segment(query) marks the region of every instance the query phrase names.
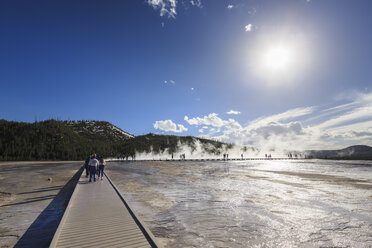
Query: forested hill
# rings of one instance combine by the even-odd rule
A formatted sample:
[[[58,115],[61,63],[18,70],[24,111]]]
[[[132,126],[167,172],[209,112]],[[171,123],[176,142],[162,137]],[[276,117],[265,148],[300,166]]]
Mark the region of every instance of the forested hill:
[[[94,152],[109,157],[120,155],[126,157],[132,156],[137,152],[151,152],[158,153],[166,151],[169,153],[178,152],[179,146],[185,144],[193,150],[197,139],[206,152],[219,153],[219,149],[225,144],[220,142],[188,136],[186,137],[181,136],[159,135],[151,134],[134,137],[134,136],[107,122],[101,121],[59,121],[51,119],[46,121],[30,123],[0,120],[0,160],[4,161],[19,160],[83,160],[90,154]]]
[[[132,157],[137,153],[166,154],[174,154],[177,159],[177,155],[182,154],[186,150],[192,153],[194,152],[220,156],[226,151],[234,147],[233,145],[211,140],[188,136],[158,135],[152,133],[135,137],[108,122],[100,121],[58,121],[53,119],[40,122],[29,123],[0,120],[0,161],[41,160],[85,160],[88,155],[93,153],[97,153],[107,157]],[[328,159],[372,159],[372,147],[366,146],[353,146],[344,149],[338,150],[300,151],[292,153],[300,157]],[[258,154],[259,150],[253,148],[249,148],[254,154]],[[247,147],[240,152],[247,152]]]
[[[0,160],[67,160],[84,159],[89,154],[95,151],[105,154],[115,154],[118,150],[118,145],[126,140],[133,138],[133,136],[127,133],[107,122],[99,121],[58,121],[52,119],[40,122],[29,123],[0,120]]]
[[[156,154],[163,153],[167,153],[169,154],[182,152],[185,148],[192,153],[196,151],[205,153],[213,155],[220,155],[224,149],[228,149],[233,147],[233,145],[217,141],[190,136],[159,135],[150,133],[149,134],[138,136],[125,142],[123,147],[122,147],[126,154],[143,153],[152,153]]]

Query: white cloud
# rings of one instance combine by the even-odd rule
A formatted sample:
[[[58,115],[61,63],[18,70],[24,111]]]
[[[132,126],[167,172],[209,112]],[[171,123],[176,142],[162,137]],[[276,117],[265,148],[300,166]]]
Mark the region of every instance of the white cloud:
[[[194,91],[194,88],[192,86],[191,91]]]
[[[156,121],[153,125],[154,128],[157,129],[162,130],[168,132],[174,132],[179,133],[189,130],[186,128],[181,124],[176,124],[171,120],[159,120],[161,121]]]
[[[175,81],[173,80],[165,80],[164,83],[167,84],[175,84]]]
[[[265,149],[277,148],[278,146],[288,148],[295,143],[297,147],[304,142],[295,141],[306,136],[306,129],[302,126],[301,122],[295,121],[284,123],[279,122],[279,120],[288,120],[309,112],[309,108],[298,108],[279,114],[259,119],[254,121],[245,127],[242,127],[239,122],[231,118],[225,120],[219,117],[217,113],[212,113],[206,116],[202,117],[188,118],[188,116],[183,117],[189,125],[204,125],[199,131],[202,135],[202,137],[216,139],[221,141],[234,143],[242,145],[251,145]],[[204,127],[211,127],[209,129]]]
[[[227,112],[227,114],[232,115],[238,115],[242,113],[239,111],[231,110]]]
[[[228,10],[229,9],[231,9],[235,6],[231,4],[227,5]]]
[[[185,116],[184,119],[189,125],[209,125],[215,127],[221,127],[225,125],[226,125],[226,121],[225,121],[218,117],[218,114],[214,113],[212,113],[207,116],[205,116],[202,118],[198,117],[189,119],[188,116]]]
[[[257,13],[257,9],[253,7],[254,8],[250,8],[248,11],[248,14],[251,15],[255,15]]]
[[[252,24],[249,24],[245,26],[245,31],[247,32],[251,32],[252,30]]]
[[[299,122],[295,122],[285,123],[287,124],[273,122],[271,123],[266,124],[268,125],[261,126],[255,129],[251,130],[250,131],[252,135],[257,135],[266,139],[272,136],[284,135],[287,136],[290,134],[294,134],[299,135],[304,134],[304,131],[301,123]]]
[[[185,121],[190,125],[198,126],[203,125],[199,130],[201,137],[209,138],[243,145],[251,145],[265,150],[274,149],[278,150],[293,149],[299,150],[314,149],[336,149],[358,144],[372,145],[372,93],[358,95],[344,103],[328,108],[317,106],[297,108],[269,116],[262,117],[252,121],[245,126],[241,126],[240,123],[232,119],[222,119],[215,113],[211,113],[203,117],[196,117],[192,118],[184,117]],[[303,123],[307,123],[305,127]]]
[[[320,124],[316,127],[324,129],[341,125],[345,123],[358,121],[359,120],[368,118],[372,118],[372,106],[366,106],[362,107],[359,107],[352,110],[339,116],[335,117]]]
[[[177,14],[176,11],[177,0],[147,0],[147,3],[155,9],[158,10],[159,8],[160,12],[160,16],[168,16],[168,18],[175,18],[176,14]]]
[[[201,0],[190,0],[191,5],[201,8],[202,8],[202,5]]]
[[[176,11],[178,0],[146,0],[146,2],[156,10],[160,10],[160,15],[161,17],[166,16],[169,18],[176,18],[177,13]],[[201,0],[190,0],[191,1],[189,3],[193,6],[201,8],[203,7],[202,4]],[[164,27],[164,23],[161,23],[162,27]],[[183,0],[182,3],[184,3]]]
[[[281,121],[295,119],[299,117],[308,115],[312,113],[315,109],[315,107],[305,107],[303,108],[297,108],[286,111],[285,112],[266,117],[262,117],[255,120],[251,122],[248,126],[248,127],[252,129],[261,126],[269,124],[267,123],[275,122],[279,122]]]

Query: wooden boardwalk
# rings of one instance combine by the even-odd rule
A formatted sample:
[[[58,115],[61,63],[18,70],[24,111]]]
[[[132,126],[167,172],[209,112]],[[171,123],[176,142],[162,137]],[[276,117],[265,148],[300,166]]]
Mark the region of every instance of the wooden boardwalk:
[[[84,171],[71,197],[70,201],[53,239],[50,247],[66,248],[69,247],[93,247],[97,248],[104,247],[126,247],[130,248],[141,247],[159,247],[155,242],[153,235],[135,215],[116,187],[106,175],[103,180],[99,180],[89,183]]]
[[[207,161],[224,161],[222,162],[231,161],[239,161],[258,160],[265,160],[269,161],[274,160],[298,160],[309,159],[307,158],[283,158],[280,157],[276,158],[231,158],[227,159],[219,158],[205,158],[185,159],[172,159],[168,158],[160,159],[150,159],[146,160],[136,159],[135,160],[131,159],[110,159],[105,161],[116,162],[136,162],[155,161],[167,161],[176,162],[195,161],[200,161],[198,162]]]

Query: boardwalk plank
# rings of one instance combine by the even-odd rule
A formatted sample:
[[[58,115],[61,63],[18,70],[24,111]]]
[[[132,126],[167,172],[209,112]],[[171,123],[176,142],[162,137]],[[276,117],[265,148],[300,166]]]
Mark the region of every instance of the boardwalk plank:
[[[119,194],[105,177],[105,179],[89,183],[86,177],[81,176],[79,181],[72,196],[68,207],[52,242],[51,247],[65,248],[72,247],[126,247],[130,248],[141,247],[154,247],[152,240],[149,241],[147,236],[143,233],[143,227],[138,227],[138,220],[133,219],[133,217]]]

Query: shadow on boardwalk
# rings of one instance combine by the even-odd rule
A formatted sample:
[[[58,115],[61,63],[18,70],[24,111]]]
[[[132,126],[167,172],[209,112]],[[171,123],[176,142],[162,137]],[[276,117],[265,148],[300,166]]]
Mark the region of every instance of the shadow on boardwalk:
[[[65,185],[60,191],[54,198],[50,204],[44,209],[36,219],[30,226],[14,247],[17,248],[23,247],[32,248],[38,248],[49,247],[51,241],[53,237],[65,210],[68,204],[70,198],[78,181],[83,170],[81,167],[75,174]]]

